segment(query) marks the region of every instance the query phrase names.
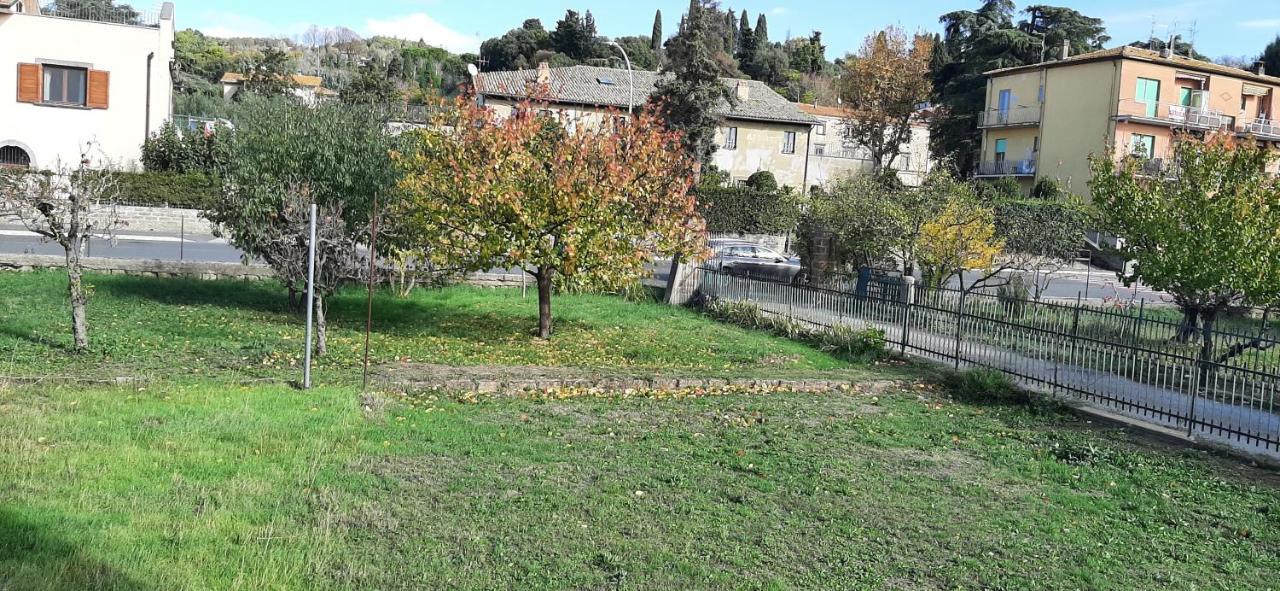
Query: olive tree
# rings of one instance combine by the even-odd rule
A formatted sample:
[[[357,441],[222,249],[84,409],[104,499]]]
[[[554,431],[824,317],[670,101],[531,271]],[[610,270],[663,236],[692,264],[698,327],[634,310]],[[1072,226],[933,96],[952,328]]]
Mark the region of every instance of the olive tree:
[[[1280,292],[1280,181],[1264,171],[1275,155],[1251,141],[1216,135],[1205,139],[1182,135],[1175,141],[1173,172],[1155,176],[1144,173],[1141,157],[1129,156],[1118,159],[1109,153],[1091,158],[1093,200],[1099,212],[1102,229],[1118,237],[1118,252],[1134,263],[1119,275],[1127,285],[1139,280],[1158,290],[1169,292],[1185,317],[1177,339],[1188,343],[1200,335],[1202,360],[1213,356],[1213,329],[1216,318],[1230,306],[1239,304],[1274,305]]]
[[[296,305],[306,285],[309,203],[318,206],[315,301],[306,304],[314,307],[317,330],[316,354],[326,354],[326,297],[349,282],[359,279],[365,266],[359,246],[367,243],[374,199],[394,188],[398,176],[389,156],[396,141],[376,108],[354,109],[345,105],[325,103],[312,108],[284,99],[250,99],[236,112],[227,166],[223,173],[224,197],[202,214],[241,251],[270,265],[289,293],[290,302]]]
[[[93,237],[111,238],[115,230],[123,224],[117,214],[115,205],[120,195],[119,181],[109,165],[94,167],[86,155],[75,168],[60,164],[49,172],[17,171],[0,171],[0,217],[16,218],[30,231],[59,245],[64,251],[68,276],[68,290],[71,307],[71,322],[75,353],[82,353],[89,349],[86,307],[90,293],[84,283],[82,258],[86,255],[88,241]]]

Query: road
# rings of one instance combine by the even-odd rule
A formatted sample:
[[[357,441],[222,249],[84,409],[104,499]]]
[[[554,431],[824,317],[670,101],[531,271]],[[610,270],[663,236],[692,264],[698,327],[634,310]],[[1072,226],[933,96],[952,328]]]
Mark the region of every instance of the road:
[[[221,239],[210,236],[187,235],[181,238],[175,234],[156,233],[132,234],[126,232],[118,235],[114,244],[104,239],[90,241],[90,256],[122,259],[237,263],[242,261],[242,253]],[[1100,268],[1079,265],[1055,274],[1045,292],[1045,298],[1071,300],[1079,294],[1083,299],[1094,302],[1113,300],[1154,303],[1170,301],[1166,294],[1144,287],[1126,288],[1117,279],[1115,273]],[[0,226],[0,254],[41,254],[62,255],[61,248],[57,244],[41,243],[39,237],[19,227]],[[668,260],[657,260],[649,266],[657,283],[665,283],[670,264]],[[519,270],[507,270],[515,274]]]
[[[241,253],[224,240],[209,236],[188,236],[183,239],[175,235],[151,234],[146,235],[122,233],[113,241],[103,238],[91,239],[88,249],[89,256],[121,259],[241,263]],[[63,255],[63,250],[59,245],[49,242],[42,242],[38,236],[25,230],[8,227],[0,229],[0,254],[32,254]]]

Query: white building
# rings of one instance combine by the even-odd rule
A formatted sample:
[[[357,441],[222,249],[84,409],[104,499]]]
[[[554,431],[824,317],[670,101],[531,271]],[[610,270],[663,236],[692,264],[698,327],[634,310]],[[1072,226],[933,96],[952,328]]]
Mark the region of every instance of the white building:
[[[291,75],[292,85],[290,92],[306,106],[315,106],[324,101],[338,99],[339,93],[323,86],[323,78],[315,76],[295,74]],[[246,77],[242,73],[226,72],[220,81],[224,99],[232,100],[243,88]]]
[[[41,9],[36,0],[0,0],[0,166],[54,167],[59,164],[77,166],[89,145],[92,160],[127,168],[137,168],[145,138],[160,127],[171,116],[174,6],[166,2],[158,12],[144,13],[126,10],[106,15],[65,13],[59,17]]]
[[[844,129],[844,110],[834,107],[799,104],[800,110],[819,119],[823,124],[815,126],[810,143],[809,177],[811,185],[823,185],[858,173],[871,171],[873,165],[869,154],[865,148],[846,139]],[[927,123],[922,120],[912,124],[910,140],[901,146],[901,152],[891,166],[898,171],[899,179],[908,186],[919,186],[932,169],[931,153],[929,149],[930,133]]]

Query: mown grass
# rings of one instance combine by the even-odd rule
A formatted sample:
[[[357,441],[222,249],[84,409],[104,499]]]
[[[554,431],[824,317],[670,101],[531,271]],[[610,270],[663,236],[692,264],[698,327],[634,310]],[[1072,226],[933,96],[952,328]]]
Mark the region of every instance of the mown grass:
[[[304,331],[302,315],[289,310],[284,290],[274,282],[208,281],[91,275],[92,296],[88,309],[92,352],[81,356],[68,355],[71,343],[64,273],[42,272],[0,275],[0,375],[112,378],[123,376],[168,379],[213,375],[228,378],[297,378],[302,358]],[[548,342],[530,337],[536,322],[536,297],[522,298],[519,291],[454,287],[441,290],[420,290],[407,299],[380,292],[375,301],[372,352],[374,364],[407,360],[453,365],[540,365],[597,368],[613,371],[677,371],[715,374],[788,376],[835,371],[858,372],[860,367],[805,346],[752,331],[716,323],[688,310],[603,296],[561,295],[553,300],[557,334]],[[348,383],[358,378],[364,347],[365,293],[353,288],[331,299],[329,357],[316,360],[320,383]]]
[[[353,388],[331,387],[303,393],[282,386],[236,387],[168,383],[129,389],[18,388],[0,393],[0,589],[682,589],[971,589],[1269,589],[1280,571],[1280,489],[1275,475],[1184,449],[1163,447],[1053,413],[1021,407],[977,407],[957,404],[925,386],[880,394],[748,394],[672,399],[491,400],[473,404],[392,397],[362,400]]]
[[[1280,482],[1274,473],[1089,426],[1070,416],[1020,405],[959,405],[929,384],[913,383],[880,395],[734,394],[720,396],[457,401],[357,393],[364,297],[358,290],[334,298],[331,356],[321,361],[318,389],[302,392],[274,381],[295,377],[303,328],[275,285],[94,276],[90,310],[92,354],[70,356],[62,274],[0,275],[0,373],[13,376],[150,377],[132,386],[78,387],[58,381],[0,389],[0,589],[658,589],[943,588],[1044,589],[1268,589],[1280,567]],[[565,296],[557,299],[558,333],[549,343],[530,338],[536,306],[517,293],[460,287],[376,300],[375,361],[405,360],[452,364],[529,364],[720,375],[904,377],[906,369],[852,364],[784,339],[716,323],[687,311],[605,297]]]

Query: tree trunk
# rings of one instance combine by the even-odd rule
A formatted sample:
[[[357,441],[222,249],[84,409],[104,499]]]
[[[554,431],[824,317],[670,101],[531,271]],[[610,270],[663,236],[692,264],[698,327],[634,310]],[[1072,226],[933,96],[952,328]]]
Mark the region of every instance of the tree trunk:
[[[75,352],[80,353],[87,351],[88,347],[87,322],[85,308],[87,301],[87,294],[83,285],[80,255],[80,240],[72,240],[66,252],[66,256],[69,285],[69,292],[72,314],[72,322],[74,345]]]
[[[543,339],[549,339],[552,335],[552,315],[551,306],[553,270],[540,268],[535,275],[537,283],[539,313],[538,336]]]
[[[1207,362],[1213,358],[1214,340],[1213,332],[1216,319],[1219,310],[1215,308],[1208,308],[1201,311],[1200,315],[1201,319],[1201,346],[1200,355],[1201,359]]]
[[[1180,308],[1183,314],[1183,318],[1178,327],[1175,337],[1176,342],[1184,344],[1192,342],[1196,337],[1201,313],[1200,309],[1196,307],[1185,306]]]
[[[324,296],[321,294],[316,294],[314,303],[315,343],[315,357],[323,357],[327,355],[326,326]]]

